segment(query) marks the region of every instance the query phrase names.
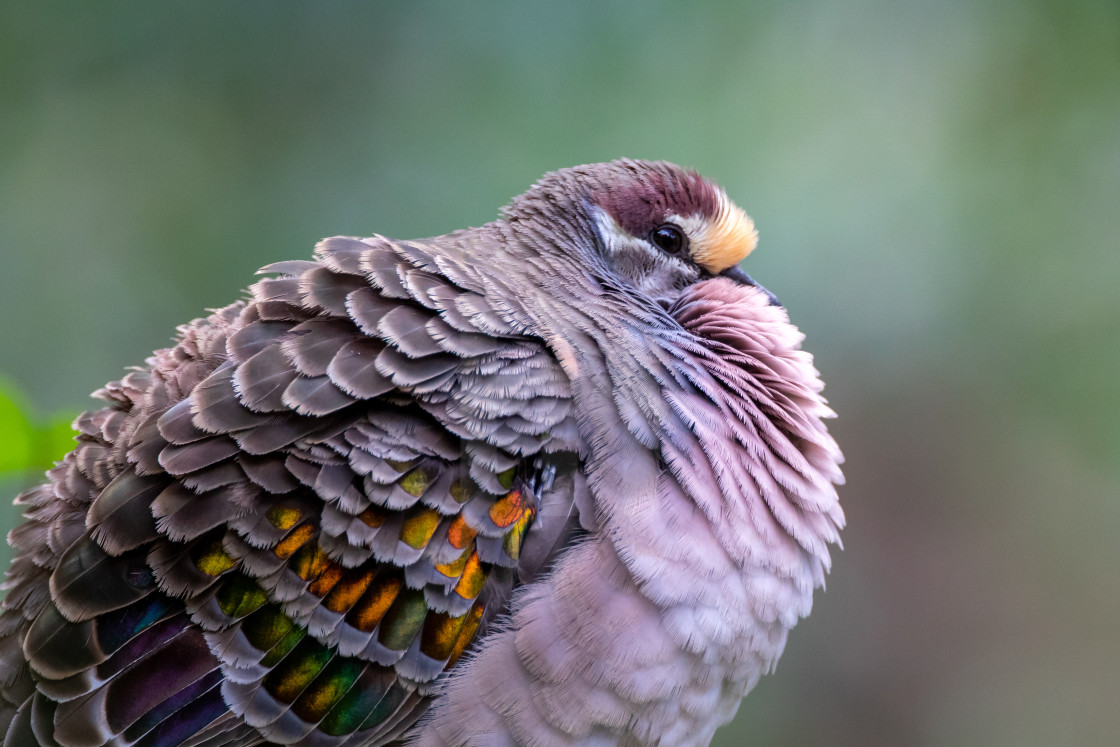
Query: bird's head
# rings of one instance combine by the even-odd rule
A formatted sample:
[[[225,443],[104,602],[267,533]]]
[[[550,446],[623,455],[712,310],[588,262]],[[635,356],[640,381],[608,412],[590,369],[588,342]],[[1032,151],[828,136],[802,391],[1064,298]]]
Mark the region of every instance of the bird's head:
[[[732,201],[721,188],[691,170],[669,163],[625,159],[561,170],[547,175],[505,210],[507,219],[531,218],[536,221],[560,214],[567,216],[561,225],[551,227],[569,237],[588,236],[596,264],[632,289],[663,304],[671,303],[685,287],[721,274],[743,284],[758,285],[737,266],[757,245],[757,233],[750,217]],[[571,213],[582,220],[570,220]]]

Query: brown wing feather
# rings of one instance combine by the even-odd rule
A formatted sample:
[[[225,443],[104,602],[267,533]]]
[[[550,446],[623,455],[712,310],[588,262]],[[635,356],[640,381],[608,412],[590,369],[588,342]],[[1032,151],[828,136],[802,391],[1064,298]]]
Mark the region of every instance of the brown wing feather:
[[[543,344],[520,337],[482,297],[440,276],[422,244],[336,238],[321,243],[314,262],[278,263],[252,289],[252,298],[182,328],[178,345],[151,358],[148,368],[102,390],[111,407],[83,418],[80,446],[52,474],[50,484],[25,494],[28,521],[12,535],[18,552],[0,622],[0,647],[17,650],[26,663],[6,661],[0,692],[9,710],[24,709],[12,728],[63,744],[252,742],[255,734],[286,743],[314,736],[315,744],[376,743],[398,737],[424,710],[433,684],[504,607],[519,569],[525,578],[540,570],[561,543],[572,515],[573,479],[568,474],[550,494],[538,473],[575,465],[567,379]],[[549,515],[524,564],[521,553],[543,500]]]

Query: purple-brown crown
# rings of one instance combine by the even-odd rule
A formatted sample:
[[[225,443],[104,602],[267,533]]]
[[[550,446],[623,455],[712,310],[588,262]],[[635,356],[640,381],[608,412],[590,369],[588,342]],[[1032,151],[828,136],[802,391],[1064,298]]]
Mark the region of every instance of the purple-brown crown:
[[[730,200],[722,189],[693,171],[668,162],[622,159],[611,162],[583,165],[551,172],[543,177],[525,193],[515,198],[501,213],[508,219],[518,220],[528,217],[556,217],[557,208],[575,209],[588,201],[603,211],[617,229],[637,238],[648,240],[653,231],[664,224],[674,224],[687,234],[691,260],[714,275],[739,263],[756,247],[757,237],[753,222],[745,212]]]
[[[666,162],[622,160],[603,165],[608,171],[609,177],[601,180],[590,196],[624,231],[635,237],[646,237],[659,226],[673,223],[689,236],[690,254],[694,262],[715,274],[739,263],[756,247],[757,237],[753,222],[739,207],[732,203],[723,190],[694,171]]]

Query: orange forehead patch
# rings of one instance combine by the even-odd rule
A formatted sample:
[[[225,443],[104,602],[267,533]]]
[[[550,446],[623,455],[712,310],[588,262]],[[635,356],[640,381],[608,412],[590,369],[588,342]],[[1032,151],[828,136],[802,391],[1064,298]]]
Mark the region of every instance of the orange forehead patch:
[[[690,253],[694,262],[713,274],[717,274],[739,263],[756,248],[758,238],[753,220],[721,192],[719,196],[720,209],[715,217],[689,216],[675,218],[689,236]]]

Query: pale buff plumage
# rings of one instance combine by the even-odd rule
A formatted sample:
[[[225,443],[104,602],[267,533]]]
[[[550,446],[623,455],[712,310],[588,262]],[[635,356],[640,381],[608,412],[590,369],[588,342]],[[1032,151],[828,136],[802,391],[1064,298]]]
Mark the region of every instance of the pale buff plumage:
[[[691,238],[691,255],[695,262],[712,274],[717,274],[742,262],[757,246],[758,236],[753,220],[721,190],[718,194],[719,211],[714,218],[702,215],[670,216],[669,221],[679,224]]]

